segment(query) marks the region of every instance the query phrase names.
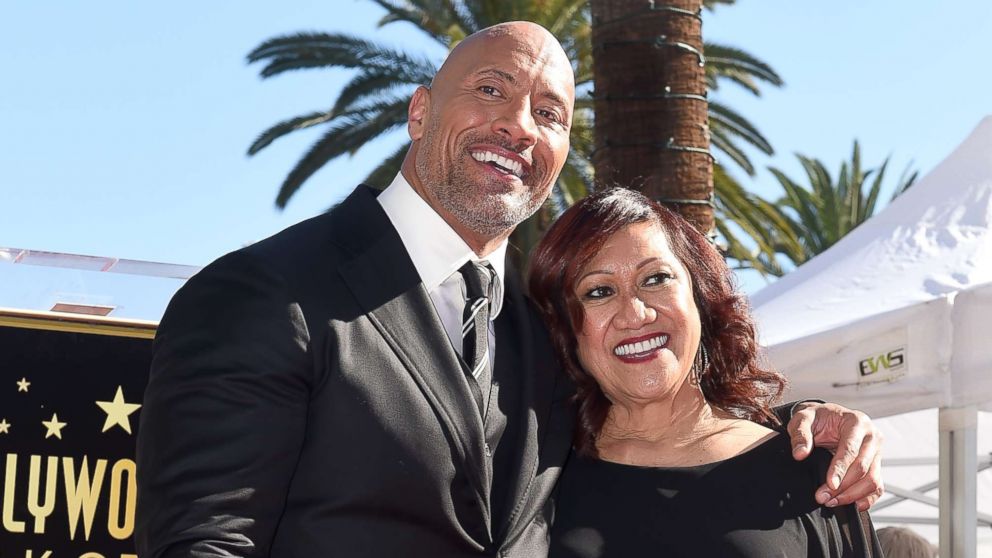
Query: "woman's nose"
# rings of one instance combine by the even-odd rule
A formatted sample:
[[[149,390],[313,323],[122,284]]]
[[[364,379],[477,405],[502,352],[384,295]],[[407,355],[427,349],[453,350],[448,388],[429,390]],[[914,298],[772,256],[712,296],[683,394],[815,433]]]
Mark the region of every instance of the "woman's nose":
[[[657,318],[657,311],[637,296],[631,296],[623,305],[616,317],[617,326],[626,329],[637,329],[647,324],[653,323]]]

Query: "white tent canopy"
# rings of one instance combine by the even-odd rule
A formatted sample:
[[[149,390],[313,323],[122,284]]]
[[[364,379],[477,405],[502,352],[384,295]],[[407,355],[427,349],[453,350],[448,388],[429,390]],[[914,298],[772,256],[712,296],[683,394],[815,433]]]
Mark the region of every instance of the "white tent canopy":
[[[974,449],[975,408],[992,409],[992,337],[986,324],[992,311],[992,117],[986,117],[966,140],[936,168],[886,208],[822,254],[751,297],[761,337],[773,364],[790,378],[792,398],[819,397],[861,409],[876,417],[935,407],[947,410],[941,417],[948,433],[958,432],[959,451],[964,457],[969,431]],[[970,489],[960,484],[954,491]],[[973,477],[970,498],[974,502]]]
[[[987,342],[986,316],[992,315],[992,130],[992,117],[986,117],[969,137],[935,169],[878,214],[822,254],[751,297],[762,340],[776,366],[790,375],[794,396],[827,395],[834,401],[857,405],[876,417],[930,407],[955,406],[992,401],[992,342]]]

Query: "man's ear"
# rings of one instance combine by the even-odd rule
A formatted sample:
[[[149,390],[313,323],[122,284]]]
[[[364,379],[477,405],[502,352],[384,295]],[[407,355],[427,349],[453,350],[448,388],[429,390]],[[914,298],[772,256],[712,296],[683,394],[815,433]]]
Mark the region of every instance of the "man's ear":
[[[408,109],[408,133],[412,141],[417,141],[423,136],[425,128],[425,120],[428,116],[430,101],[430,89],[424,86],[419,86],[414,93],[411,99]]]

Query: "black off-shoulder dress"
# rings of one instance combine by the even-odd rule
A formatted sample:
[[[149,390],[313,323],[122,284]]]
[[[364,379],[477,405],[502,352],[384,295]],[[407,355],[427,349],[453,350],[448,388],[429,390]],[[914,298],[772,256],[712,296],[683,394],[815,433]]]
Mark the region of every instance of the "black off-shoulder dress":
[[[632,466],[573,455],[559,482],[550,553],[550,558],[829,557],[881,557],[881,552],[867,514],[859,514],[853,505],[830,509],[816,504],[813,492],[824,480],[831,455],[820,449],[803,462],[793,460],[787,435],[776,435],[746,452],[723,461],[698,466],[673,468]]]

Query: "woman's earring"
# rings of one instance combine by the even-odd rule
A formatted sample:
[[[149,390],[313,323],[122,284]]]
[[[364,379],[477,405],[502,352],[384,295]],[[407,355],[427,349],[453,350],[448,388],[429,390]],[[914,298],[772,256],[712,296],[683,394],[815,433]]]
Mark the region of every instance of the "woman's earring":
[[[701,343],[694,360],[690,374],[690,384],[696,386],[700,385],[702,376],[705,374],[709,365],[709,359],[707,351],[704,345]]]

